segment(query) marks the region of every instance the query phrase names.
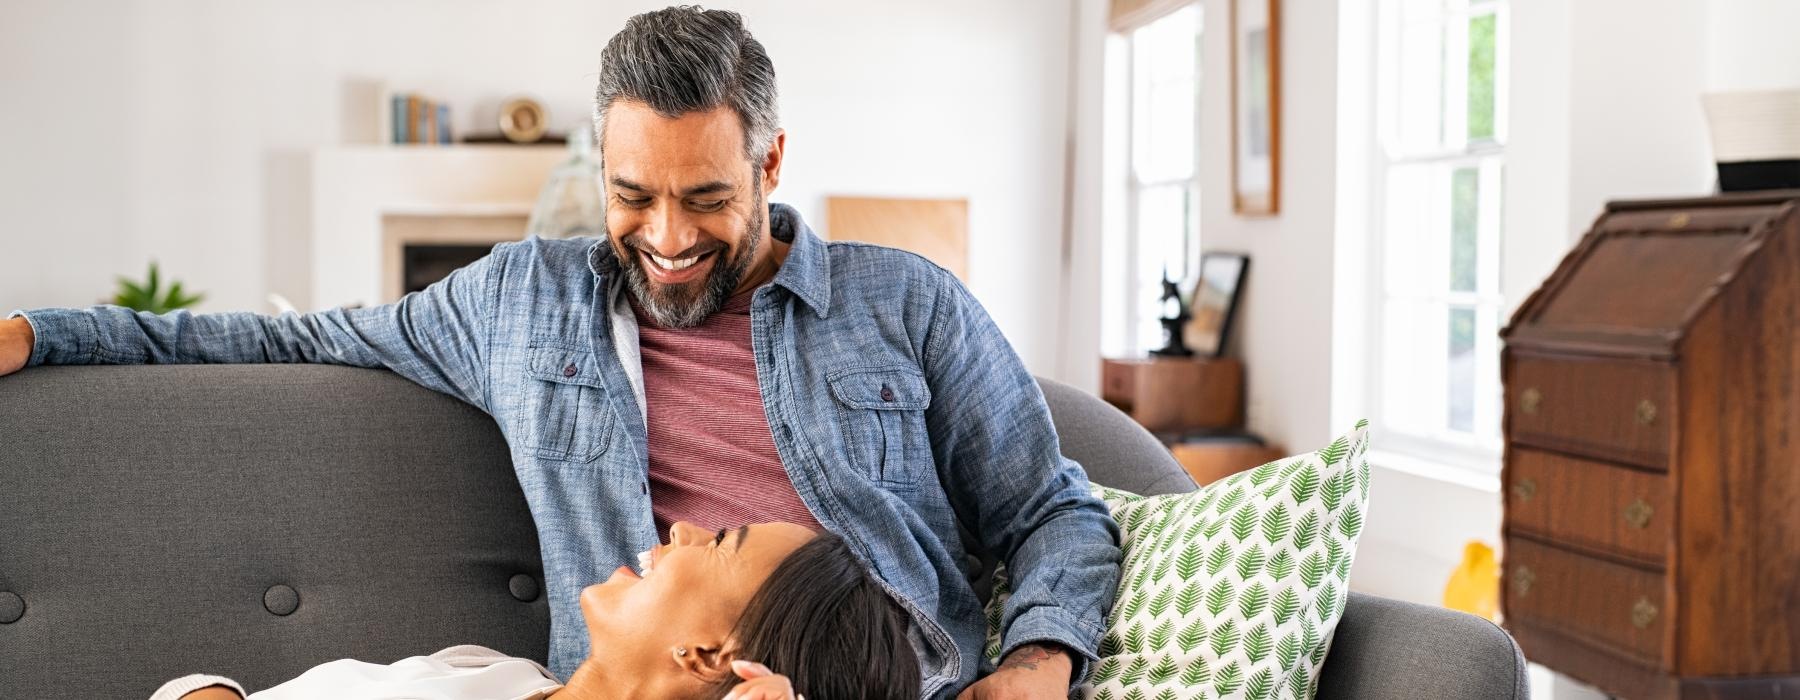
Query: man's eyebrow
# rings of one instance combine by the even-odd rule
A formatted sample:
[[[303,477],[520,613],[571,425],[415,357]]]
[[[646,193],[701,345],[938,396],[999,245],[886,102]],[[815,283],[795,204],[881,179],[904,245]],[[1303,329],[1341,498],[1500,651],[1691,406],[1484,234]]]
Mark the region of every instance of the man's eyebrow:
[[[705,194],[712,194],[732,191],[736,188],[729,183],[722,181],[712,181],[688,188],[682,192],[682,196],[686,197]]]
[[[736,189],[732,184],[724,181],[710,181],[686,189],[681,192],[683,197],[730,192]],[[614,187],[642,192],[651,192],[650,188],[620,176],[614,176],[609,180]]]
[[[736,538],[734,549],[741,550],[748,533],[748,525],[744,525],[734,531]]]

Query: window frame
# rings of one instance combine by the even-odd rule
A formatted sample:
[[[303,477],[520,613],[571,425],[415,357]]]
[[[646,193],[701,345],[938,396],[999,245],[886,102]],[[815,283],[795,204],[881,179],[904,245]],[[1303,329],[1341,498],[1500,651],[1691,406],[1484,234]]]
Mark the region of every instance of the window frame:
[[[1147,190],[1185,184],[1187,235],[1183,243],[1180,269],[1170,269],[1177,274],[1172,279],[1185,293],[1197,279],[1200,253],[1202,151],[1200,125],[1204,79],[1204,58],[1205,8],[1199,0],[1195,0],[1175,7],[1154,19],[1128,29],[1112,32],[1109,39],[1119,42],[1118,59],[1123,64],[1119,73],[1124,83],[1118,130],[1123,169],[1122,182],[1112,184],[1120,194],[1119,204],[1122,208],[1122,260],[1102,263],[1121,266],[1123,294],[1102,313],[1118,314],[1122,321],[1121,350],[1127,356],[1141,356],[1160,345],[1143,346],[1140,341],[1148,324],[1161,325],[1154,319],[1141,315],[1139,290],[1150,282],[1140,276],[1138,266],[1145,238],[1140,231],[1140,195]],[[1190,8],[1196,13],[1193,99],[1192,150],[1193,167],[1187,177],[1148,181],[1139,177],[1136,160],[1139,141],[1137,85],[1140,77],[1134,33],[1141,29]]]
[[[1507,113],[1512,98],[1508,66],[1511,44],[1510,0],[1468,0],[1465,8],[1447,10],[1435,20],[1441,30],[1452,22],[1492,13],[1496,22],[1494,132],[1490,139],[1464,140],[1462,147],[1396,153],[1392,143],[1399,109],[1400,30],[1405,20],[1398,15],[1405,0],[1379,0],[1371,4],[1374,57],[1372,114],[1368,131],[1368,237],[1366,289],[1369,349],[1363,363],[1367,375],[1366,413],[1382,437],[1383,453],[1405,471],[1421,473],[1448,471],[1437,475],[1460,483],[1480,484],[1497,483],[1502,460],[1501,398],[1484,415],[1479,388],[1487,381],[1496,399],[1502,395],[1498,365],[1500,350],[1498,332],[1517,300],[1506,293],[1505,270],[1509,267],[1506,223]],[[1475,239],[1480,256],[1493,255],[1491,270],[1479,264],[1476,290],[1463,292],[1446,289],[1418,295],[1395,294],[1390,288],[1388,252],[1394,237],[1389,230],[1390,177],[1403,167],[1442,167],[1448,173],[1460,167],[1475,167],[1477,174],[1490,162],[1496,165],[1498,191],[1491,199],[1484,193],[1477,196],[1484,210],[1491,204],[1495,221],[1492,240]],[[1386,407],[1393,387],[1384,366],[1388,356],[1389,304],[1398,301],[1445,303],[1447,308],[1476,308],[1476,433],[1459,436],[1446,425],[1430,432],[1394,424]],[[1446,113],[1443,128],[1468,129],[1466,108],[1458,121]],[[1466,63],[1457,90],[1467,104]],[[1428,339],[1447,348],[1452,336],[1447,333]],[[1492,435],[1480,435],[1483,418],[1491,419]],[[1482,313],[1492,309],[1492,325],[1482,322]],[[1440,70],[1447,71],[1456,64],[1444,59]]]

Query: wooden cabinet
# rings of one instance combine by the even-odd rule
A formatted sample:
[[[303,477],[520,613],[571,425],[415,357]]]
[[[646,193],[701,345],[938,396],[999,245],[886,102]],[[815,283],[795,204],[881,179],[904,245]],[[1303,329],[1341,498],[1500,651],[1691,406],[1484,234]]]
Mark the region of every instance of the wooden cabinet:
[[[1800,693],[1800,190],[1686,200],[1613,203],[1552,275],[1520,308],[1505,331],[1502,367],[1505,398],[1505,544],[1502,601],[1507,625],[1531,659],[1622,698],[1777,698]]]
[[[1141,359],[1105,359],[1102,363],[1101,398],[1121,409],[1152,432],[1177,431],[1213,428],[1237,428],[1243,424],[1243,366],[1238,360],[1224,358],[1152,358]]]

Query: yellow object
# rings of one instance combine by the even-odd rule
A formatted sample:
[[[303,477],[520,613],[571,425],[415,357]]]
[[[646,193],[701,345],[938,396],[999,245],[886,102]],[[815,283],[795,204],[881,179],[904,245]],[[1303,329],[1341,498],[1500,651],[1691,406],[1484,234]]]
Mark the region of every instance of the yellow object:
[[[1500,572],[1495,551],[1488,545],[1479,541],[1470,541],[1465,547],[1463,559],[1451,574],[1444,591],[1443,607],[1470,613],[1495,622],[1498,618],[1498,607]]]

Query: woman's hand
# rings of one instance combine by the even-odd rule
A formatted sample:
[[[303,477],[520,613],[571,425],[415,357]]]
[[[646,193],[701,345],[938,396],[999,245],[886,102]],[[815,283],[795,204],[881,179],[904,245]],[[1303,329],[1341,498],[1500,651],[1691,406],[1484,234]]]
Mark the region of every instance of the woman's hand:
[[[732,671],[745,681],[734,687],[724,700],[805,700],[795,694],[788,678],[775,673],[762,664],[743,660],[736,660],[731,663]]]

